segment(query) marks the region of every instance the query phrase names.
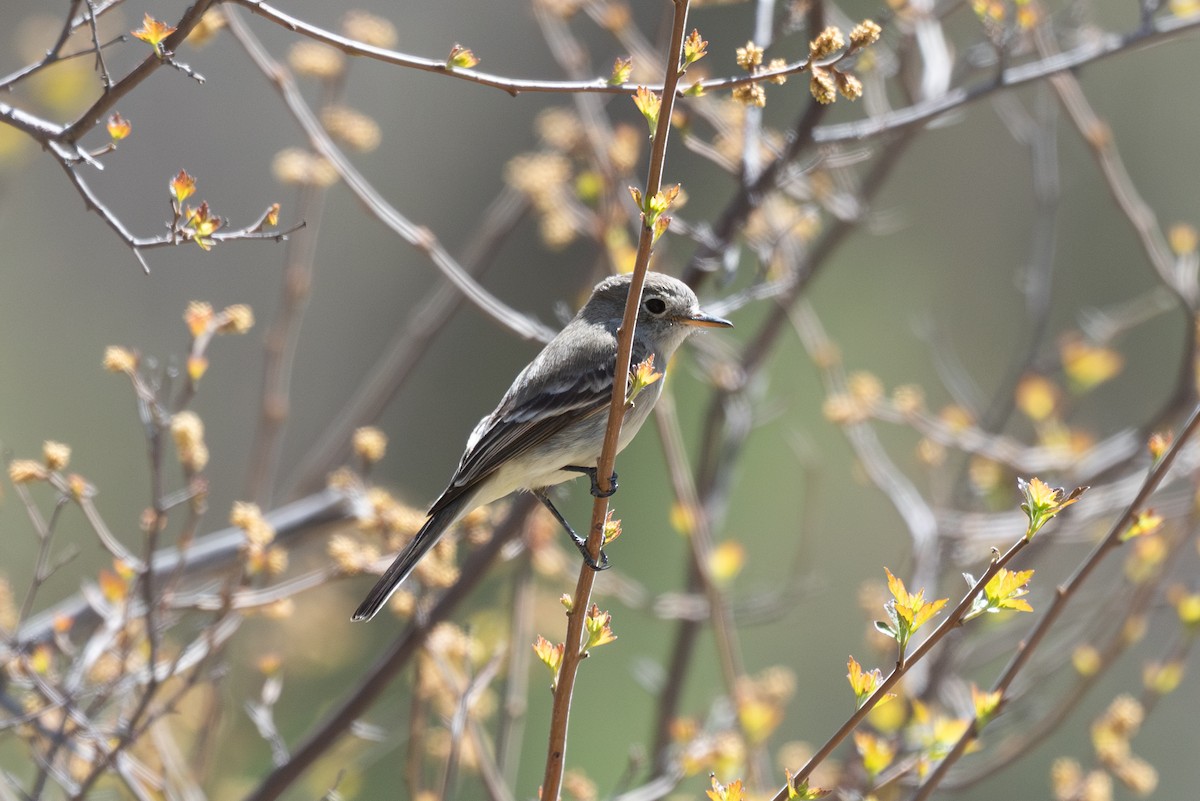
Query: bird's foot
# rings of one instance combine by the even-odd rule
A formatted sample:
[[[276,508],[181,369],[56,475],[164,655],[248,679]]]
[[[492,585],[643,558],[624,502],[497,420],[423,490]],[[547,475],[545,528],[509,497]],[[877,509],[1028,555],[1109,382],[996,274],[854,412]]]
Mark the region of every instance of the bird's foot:
[[[592,556],[587,546],[587,541],[580,537],[553,504],[544,490],[537,489],[532,492],[553,515],[563,528],[582,555],[586,565],[595,571],[601,571],[609,568],[609,560],[602,547],[599,552],[599,560]]]
[[[566,466],[561,469],[568,471],[577,472],[588,476],[591,483],[590,491],[593,497],[598,498],[604,498],[611,497],[618,490],[618,476],[616,472],[612,472],[609,482],[609,490],[603,490],[598,483],[597,472],[597,468],[592,467]]]

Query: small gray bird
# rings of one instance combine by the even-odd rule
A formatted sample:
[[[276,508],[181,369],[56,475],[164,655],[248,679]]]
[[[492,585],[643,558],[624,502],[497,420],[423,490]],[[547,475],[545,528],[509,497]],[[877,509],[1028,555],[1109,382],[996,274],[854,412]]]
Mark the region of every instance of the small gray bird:
[[[482,419],[473,430],[453,479],[429,511],[428,519],[371,590],[351,618],[356,621],[372,619],[447,528],[474,509],[523,488],[532,491],[568,531],[592,568],[601,569],[607,563],[596,564],[583,543],[550,501],[544,489],[585,474],[591,477],[593,495],[612,494],[600,492],[595,473],[604,437],[612,391],[619,330],[631,283],[631,275],[620,275],[601,280],[577,315],[519,374],[494,411]],[[667,275],[651,272],[646,275],[634,336],[631,364],[636,366],[653,354],[655,366],[662,371],[677,348],[699,327],[732,327],[730,322],[704,313],[690,287]],[[617,449],[624,449],[645,421],[663,389],[661,380],[644,389],[625,415]]]

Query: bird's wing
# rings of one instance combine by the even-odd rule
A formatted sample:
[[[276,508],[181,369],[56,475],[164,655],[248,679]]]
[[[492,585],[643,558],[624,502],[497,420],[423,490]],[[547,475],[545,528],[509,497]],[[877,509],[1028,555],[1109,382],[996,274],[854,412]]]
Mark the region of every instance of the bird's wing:
[[[506,396],[496,410],[482,420],[473,433],[457,470],[450,484],[430,510],[430,514],[436,513],[505,463],[538,446],[568,426],[603,411],[611,401],[612,395],[614,357],[594,360],[598,367],[537,385],[523,386],[518,378],[517,389]],[[644,349],[635,346],[634,363],[646,358],[638,352]]]

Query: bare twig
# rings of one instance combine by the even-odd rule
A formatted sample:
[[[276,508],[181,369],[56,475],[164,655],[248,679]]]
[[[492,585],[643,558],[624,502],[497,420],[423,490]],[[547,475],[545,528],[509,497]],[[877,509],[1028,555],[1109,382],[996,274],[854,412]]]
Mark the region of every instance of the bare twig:
[[[639,84],[626,83],[613,84],[603,77],[588,80],[558,81],[515,79],[476,70],[449,66],[446,61],[423,58],[353,40],[290,15],[261,0],[229,0],[285,28],[344,52],[348,55],[368,58],[389,64],[442,75],[501,90],[513,96],[524,93],[592,93],[634,95]],[[807,71],[812,66],[806,58],[772,70],[764,70],[753,75],[743,75],[700,81],[706,91],[728,90],[738,86],[748,85]],[[682,98],[684,89],[678,87],[678,80],[668,80],[661,85],[648,87],[658,94],[669,92],[673,97]],[[835,64],[845,56],[840,55],[822,64]]]
[[[495,758],[504,786],[514,787],[521,751],[521,743],[528,702],[529,672],[532,650],[529,646],[533,639],[535,589],[531,554],[527,549],[519,558],[512,576],[512,598],[510,615],[508,656],[509,660],[503,693],[503,701],[498,713],[495,738]]]
[[[570,708],[579,662],[585,655],[583,648],[583,630],[596,572],[584,563],[581,568],[569,612],[564,653],[555,686],[547,759],[542,787],[543,799],[558,801],[564,769]],[[618,441],[625,411],[627,382],[621,379],[629,374],[635,326],[653,241],[652,227],[645,220],[641,226],[638,250],[618,339],[612,396],[603,446],[596,468],[600,489],[607,492],[614,466]],[[689,5],[688,0],[673,0],[674,15],[666,61],[666,75],[649,164],[644,197],[652,197],[660,191],[676,87],[682,74],[682,49]],[[586,546],[593,558],[598,558],[602,545],[608,509],[607,497],[596,497]]]
[[[169,59],[160,57],[153,52],[127,75],[100,95],[90,108],[64,129],[61,138],[66,143],[75,144],[95,126],[122,99],[127,96]],[[163,51],[167,53],[174,52],[193,30],[216,0],[196,0],[188,8],[175,26],[176,30],[162,42]]]
[[[92,38],[93,46],[95,50],[96,66],[101,75],[102,82],[106,90],[110,90],[113,86],[113,80],[104,61],[103,54],[103,48],[99,40],[97,20],[97,9],[94,0],[86,0],[88,8],[88,24]]]
[[[277,88],[294,117],[304,130],[313,148],[328,160],[348,187],[374,216],[411,245],[427,254],[436,267],[478,308],[492,319],[525,340],[546,341],[554,335],[549,329],[512,309],[480,286],[449,254],[429,229],[415,224],[390,205],[353,165],[328,136],[300,93],[286,68],[271,57],[241,19],[230,9],[226,9],[229,28],[259,69]]]

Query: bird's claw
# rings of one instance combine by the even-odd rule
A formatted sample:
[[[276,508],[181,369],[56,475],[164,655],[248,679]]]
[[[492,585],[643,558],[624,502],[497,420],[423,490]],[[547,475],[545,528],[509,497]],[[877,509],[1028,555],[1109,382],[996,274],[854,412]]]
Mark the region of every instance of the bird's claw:
[[[605,490],[600,487],[597,475],[597,469],[593,467],[589,467],[567,466],[562,469],[581,473],[589,477],[591,484],[590,491],[593,497],[598,498],[605,498],[610,497],[615,494],[618,488],[618,474],[614,471],[611,475],[609,482],[609,489]]]
[[[599,552],[599,560],[593,557],[588,549],[586,540],[579,536],[553,504],[544,489],[534,489],[533,493],[553,515],[563,528],[582,555],[585,563],[588,567],[595,571],[605,570],[609,568],[609,560],[602,547]],[[615,491],[615,474],[613,488]]]
[[[581,538],[576,538],[575,543],[582,555],[584,563],[595,572],[606,570],[610,567],[608,558],[602,547],[599,552],[599,561],[592,556],[587,547],[587,543]]]

